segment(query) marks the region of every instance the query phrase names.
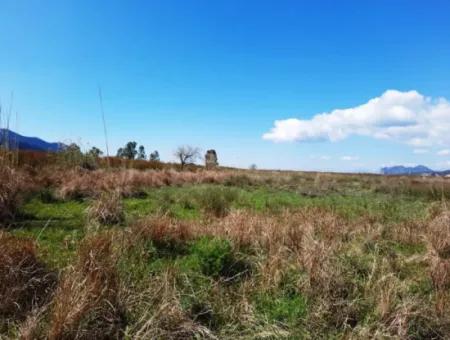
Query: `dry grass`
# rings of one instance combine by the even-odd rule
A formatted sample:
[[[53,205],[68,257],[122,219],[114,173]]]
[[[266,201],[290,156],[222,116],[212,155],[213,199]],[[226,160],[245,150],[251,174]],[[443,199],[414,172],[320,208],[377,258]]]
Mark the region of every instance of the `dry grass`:
[[[27,180],[23,172],[0,164],[0,226],[14,219],[22,201],[24,195],[30,188],[27,184]]]
[[[87,171],[73,170],[65,173],[63,178],[56,178],[52,180],[56,183],[59,183],[57,192],[60,197],[66,199],[70,198],[89,197],[95,197],[98,193],[117,190],[121,192],[123,196],[131,196],[142,191],[143,189],[148,188],[175,185],[180,185],[188,183],[194,184],[205,183],[222,183],[230,175],[224,172],[205,171],[195,172],[178,172],[173,170],[155,171],[151,170],[147,171],[131,170],[111,171],[105,170]]]
[[[367,251],[367,239],[381,246],[385,241],[378,225],[370,220],[349,222],[331,212],[317,208],[306,208],[296,211],[287,211],[274,215],[232,211],[227,216],[200,221],[184,222],[165,216],[151,216],[138,221],[125,230],[88,235],[79,249],[75,266],[66,269],[48,310],[36,309],[29,314],[19,330],[24,339],[44,334],[50,339],[129,338],[143,339],[152,338],[158,339],[223,338],[235,337],[239,330],[248,338],[268,337],[273,338],[295,337],[284,325],[261,321],[251,302],[255,294],[278,294],[286,284],[286,278],[297,272],[288,292],[306,296],[310,302],[308,315],[302,320],[298,320],[313,338],[336,331],[359,338],[378,337],[443,339],[450,326],[447,302],[449,286],[447,259],[440,258],[435,250],[429,266],[434,289],[435,309],[423,298],[409,293],[408,283],[401,279],[400,273],[402,267],[410,265],[413,258],[400,258],[380,254],[375,245],[373,253]],[[187,310],[181,301],[188,295],[198,299],[193,291],[196,277],[190,277],[174,265],[168,265],[160,274],[147,276],[139,284],[118,273],[118,261],[128,252],[137,250],[137,257],[150,262],[146,256],[144,243],[150,241],[156,246],[174,250],[204,236],[231,240],[235,252],[243,251],[253,254],[254,272],[231,285],[226,277],[215,279],[207,302],[200,302]],[[228,326],[218,331],[201,319],[221,318]],[[404,224],[392,225],[394,234],[399,234],[405,228]],[[435,230],[436,221],[446,220],[437,216],[430,223],[430,230]],[[441,250],[442,242],[434,243],[434,236],[430,236],[430,244]],[[132,318],[125,320],[125,310]],[[422,235],[432,234],[425,228]],[[183,290],[182,285],[189,287],[187,291]]]
[[[112,236],[107,233],[102,235],[88,237],[79,249],[77,261],[74,267],[67,269],[56,292],[51,311],[48,338],[53,339],[113,339],[121,337],[125,321],[124,314],[119,298],[119,282],[115,267],[116,259],[113,252]]]
[[[128,234],[127,240],[129,245],[132,246],[141,242],[150,240],[160,245],[175,246],[178,244],[183,244],[194,237],[194,224],[186,222],[177,221],[166,216],[150,216],[137,222],[127,230]]]
[[[444,259],[450,259],[450,211],[445,211],[445,210],[435,217],[429,224],[428,228],[427,237],[433,250],[437,253],[438,256]]]
[[[450,212],[443,207],[442,211],[435,216],[431,221],[428,226],[427,234],[426,234],[429,244],[429,250],[428,255],[430,262],[430,274],[436,294],[436,299],[435,304],[437,312],[441,315],[446,313],[450,313],[450,306],[449,302],[450,296],[449,291],[450,293]]]
[[[102,225],[113,225],[122,223],[125,219],[125,214],[122,199],[120,192],[116,190],[117,191],[107,192],[101,193],[99,197],[95,200],[92,203],[87,210],[87,215],[90,222],[98,223]]]
[[[15,321],[19,321],[25,319],[32,309],[38,308],[48,302],[52,294],[56,281],[56,275],[47,269],[45,265],[38,260],[34,243],[30,240],[20,238],[13,236],[6,232],[0,231],[0,324]]]
[[[141,289],[138,293],[132,291],[125,287],[125,299],[128,309],[139,313],[139,317],[133,325],[127,329],[127,337],[135,339],[216,339],[216,336],[206,327],[193,321],[181,306],[179,293],[176,289],[176,274],[173,268],[169,268],[159,277],[150,279],[146,287]]]

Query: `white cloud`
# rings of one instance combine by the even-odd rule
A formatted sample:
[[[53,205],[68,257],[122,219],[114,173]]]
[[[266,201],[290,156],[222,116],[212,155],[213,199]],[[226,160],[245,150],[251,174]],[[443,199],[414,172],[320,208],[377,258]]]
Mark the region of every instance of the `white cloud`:
[[[437,155],[442,156],[449,156],[450,154],[450,149],[444,149],[439,151],[438,150]]]
[[[344,161],[354,161],[359,159],[359,157],[353,156],[342,156],[340,159]]]
[[[415,154],[424,154],[430,152],[426,149],[414,149],[413,152]]]
[[[443,98],[434,99],[424,96],[416,91],[403,92],[395,90],[388,90],[379,97],[373,98],[366,103],[352,108],[340,109],[318,114],[309,119],[301,119],[293,118],[275,121],[274,126],[269,132],[263,135],[263,139],[275,142],[310,141],[328,140],[333,142],[342,140],[352,135],[367,136],[379,139],[397,140],[419,148],[428,147],[434,145],[444,145],[450,143],[450,102]]]
[[[330,160],[331,158],[330,156],[326,155],[322,155],[316,156],[318,155],[314,155],[310,156],[311,159],[320,160]]]

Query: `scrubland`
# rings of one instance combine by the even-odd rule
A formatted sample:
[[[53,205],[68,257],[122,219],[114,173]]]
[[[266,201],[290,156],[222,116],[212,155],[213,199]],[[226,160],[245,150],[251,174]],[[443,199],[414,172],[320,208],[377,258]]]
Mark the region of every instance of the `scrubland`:
[[[447,202],[450,195],[450,180],[441,178],[391,177],[372,175],[236,170],[229,169],[184,171],[160,170],[55,168],[51,167],[14,169],[3,165],[0,170],[0,338],[43,339],[360,339],[450,339],[450,208]]]

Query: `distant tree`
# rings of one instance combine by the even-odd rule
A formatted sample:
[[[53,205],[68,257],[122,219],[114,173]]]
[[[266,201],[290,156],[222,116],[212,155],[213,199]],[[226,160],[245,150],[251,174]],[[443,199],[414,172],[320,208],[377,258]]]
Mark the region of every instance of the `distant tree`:
[[[88,151],[87,155],[95,158],[98,158],[103,155],[103,152],[98,148],[94,146],[95,147],[93,147]]]
[[[60,162],[68,166],[78,166],[82,164],[84,159],[84,155],[81,151],[81,148],[75,143],[71,143],[63,148],[57,155]]]
[[[65,149],[66,152],[77,153],[81,153],[80,145],[79,147],[76,143],[72,143],[68,145]]]
[[[251,164],[249,167],[250,170],[256,170],[257,169],[257,165],[255,164]]]
[[[137,143],[133,141],[134,142],[128,142],[125,146],[124,148],[119,148],[117,153],[117,157],[119,157],[131,160],[135,159],[138,152],[136,149],[137,145]]]
[[[184,145],[186,146],[180,146],[176,149],[174,153],[175,157],[179,159],[181,165],[181,169],[184,169],[185,164],[191,164],[201,157],[199,148],[190,146],[188,145]]]
[[[137,158],[137,159],[141,160],[145,160],[146,159],[146,155],[144,146],[142,145],[140,145],[138,149]]]
[[[152,161],[160,161],[160,159],[159,152],[156,150],[154,151],[150,154],[149,160]]]

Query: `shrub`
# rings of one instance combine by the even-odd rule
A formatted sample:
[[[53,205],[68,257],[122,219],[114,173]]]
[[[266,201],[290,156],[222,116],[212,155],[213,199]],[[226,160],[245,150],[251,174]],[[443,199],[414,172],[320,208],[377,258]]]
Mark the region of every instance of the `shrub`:
[[[98,199],[94,201],[88,209],[88,216],[89,220],[94,221],[103,225],[109,225],[120,224],[125,220],[125,216],[124,209],[121,196],[117,190],[112,192],[105,192],[100,195]]]
[[[0,231],[0,330],[2,323],[10,321],[23,320],[32,309],[43,305],[50,300],[56,282],[56,274],[47,269],[45,265],[38,260],[34,243],[30,240],[18,238],[6,232]]]
[[[227,269],[231,266],[233,261],[231,242],[222,239],[203,237],[193,243],[190,249],[192,254],[198,262],[201,270],[205,275],[216,276],[225,273]]]
[[[217,217],[222,217],[226,216],[229,212],[231,208],[232,203],[236,200],[238,196],[238,192],[234,189],[223,187],[208,187],[198,193],[197,199],[205,211]]]

